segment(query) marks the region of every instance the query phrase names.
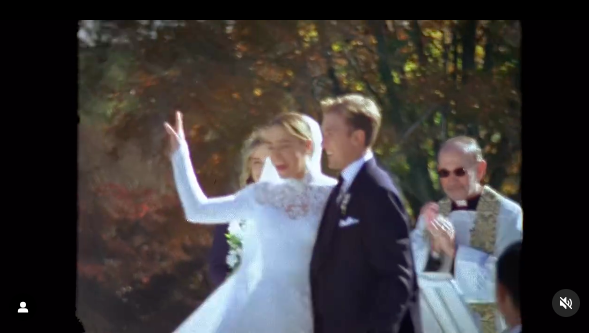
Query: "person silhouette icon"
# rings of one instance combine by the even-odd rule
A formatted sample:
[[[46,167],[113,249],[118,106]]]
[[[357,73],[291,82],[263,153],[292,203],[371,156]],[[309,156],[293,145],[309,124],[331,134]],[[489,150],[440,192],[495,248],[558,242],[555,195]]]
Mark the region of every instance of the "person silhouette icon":
[[[18,309],[18,313],[28,313],[28,309],[26,307],[26,303],[24,302],[20,302],[20,308]]]

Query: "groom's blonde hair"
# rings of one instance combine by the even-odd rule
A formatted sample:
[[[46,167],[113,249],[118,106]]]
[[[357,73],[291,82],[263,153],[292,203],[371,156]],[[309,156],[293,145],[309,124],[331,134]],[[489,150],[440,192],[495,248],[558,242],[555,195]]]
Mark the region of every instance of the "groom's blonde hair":
[[[352,130],[362,130],[365,134],[365,145],[369,148],[375,144],[381,124],[381,112],[379,107],[371,98],[358,94],[347,94],[339,97],[325,99],[321,101],[321,107],[323,114],[337,113],[343,116]]]

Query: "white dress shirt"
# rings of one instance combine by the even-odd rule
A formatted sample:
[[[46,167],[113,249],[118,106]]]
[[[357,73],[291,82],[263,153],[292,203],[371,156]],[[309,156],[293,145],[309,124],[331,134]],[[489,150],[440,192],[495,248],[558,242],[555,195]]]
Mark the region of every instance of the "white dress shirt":
[[[338,203],[340,201],[343,194],[347,192],[352,183],[360,170],[365,163],[374,157],[374,156],[371,150],[367,150],[365,154],[360,158],[350,164],[341,171],[341,175],[343,180],[343,183],[340,189],[340,192],[337,199]]]

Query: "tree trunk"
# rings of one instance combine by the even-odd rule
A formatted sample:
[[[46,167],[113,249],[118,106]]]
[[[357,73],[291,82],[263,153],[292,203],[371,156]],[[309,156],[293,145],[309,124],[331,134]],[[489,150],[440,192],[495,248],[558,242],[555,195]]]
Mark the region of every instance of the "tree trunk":
[[[388,116],[389,120],[394,124],[397,129],[402,131],[404,128],[404,122],[401,116],[400,109],[401,103],[396,94],[392,73],[392,71],[388,62],[388,49],[387,44],[383,30],[386,26],[385,20],[368,20],[368,26],[372,31],[377,41],[378,66],[378,70],[380,77],[386,88],[386,99],[388,102],[388,111],[382,116]],[[383,105],[382,108],[387,107]]]
[[[490,73],[494,66],[494,60],[493,62],[494,52],[494,48],[495,46],[493,42],[494,38],[492,26],[496,22],[491,20],[489,28],[485,29],[486,41],[484,51],[485,49],[485,55],[484,59],[483,72]]]
[[[327,25],[328,20],[315,20],[319,36],[320,43],[321,47],[321,52],[325,60],[327,67],[327,76],[332,83],[332,92],[334,96],[341,95],[345,93],[336,75],[335,67],[333,61],[331,54],[331,43],[327,31],[328,28]]]
[[[347,49],[344,53],[349,63],[350,67],[354,72],[357,79],[360,80],[365,84],[366,88],[371,95],[371,97],[375,99],[379,105],[383,106],[383,102],[380,94],[376,91],[372,85],[366,78],[363,74],[358,60],[355,55],[351,54]]]
[[[443,43],[443,65],[444,71],[443,69],[444,74],[448,74],[448,64],[449,58],[450,44],[447,44],[446,41],[446,37],[447,31],[443,31],[443,35],[442,39]]]
[[[476,70],[475,56],[476,42],[476,36],[477,20],[467,20],[462,23],[461,33],[462,45],[463,52],[462,53],[462,82],[465,83],[468,79],[469,74],[475,70]]]
[[[440,136],[440,140],[441,142],[445,142],[448,138],[448,114],[451,110],[451,106],[448,101],[445,106],[441,108],[441,120],[440,127],[441,131]],[[435,147],[435,152],[439,151],[439,147]]]
[[[407,185],[412,187],[412,191],[418,200],[420,200],[422,205],[428,201],[434,200],[436,197],[436,192],[433,186],[433,183],[429,174],[428,163],[428,157],[425,151],[415,149],[411,149],[407,154],[407,162],[411,167],[412,171],[406,183]]]
[[[404,191],[404,196],[413,213],[413,219],[411,222],[411,227],[414,228],[419,215],[420,210],[423,204],[421,200],[420,200],[412,193],[407,193],[407,191]]]
[[[452,30],[452,39],[453,61],[453,65],[454,69],[452,74],[452,78],[454,82],[455,86],[456,85],[459,68],[458,63],[458,48],[459,42],[458,33],[458,28],[456,24],[454,24]]]
[[[517,91],[520,96],[521,96],[521,56],[518,51],[516,66],[514,73],[513,81],[514,87]]]
[[[489,176],[489,185],[494,188],[500,191],[502,185],[504,181],[508,175],[506,169],[507,166],[511,161],[509,142],[506,136],[502,136],[499,142],[497,147],[496,154],[492,155],[489,159],[488,164],[492,166],[492,170]]]
[[[410,37],[411,35],[412,40],[416,47],[416,52],[418,56],[419,63],[423,70],[427,64],[427,58],[425,54],[424,47],[422,39],[423,34],[421,29],[417,20],[411,20],[411,32]]]

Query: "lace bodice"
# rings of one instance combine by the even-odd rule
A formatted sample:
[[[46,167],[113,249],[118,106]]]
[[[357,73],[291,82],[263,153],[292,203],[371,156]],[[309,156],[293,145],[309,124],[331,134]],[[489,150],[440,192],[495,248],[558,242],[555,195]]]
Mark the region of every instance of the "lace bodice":
[[[325,204],[333,186],[326,185],[314,185],[309,174],[302,181],[290,180],[280,184],[260,183],[255,185],[254,194],[256,202],[261,205],[268,205],[282,211],[291,219],[296,219],[304,217],[310,214],[314,216],[322,215]]]

